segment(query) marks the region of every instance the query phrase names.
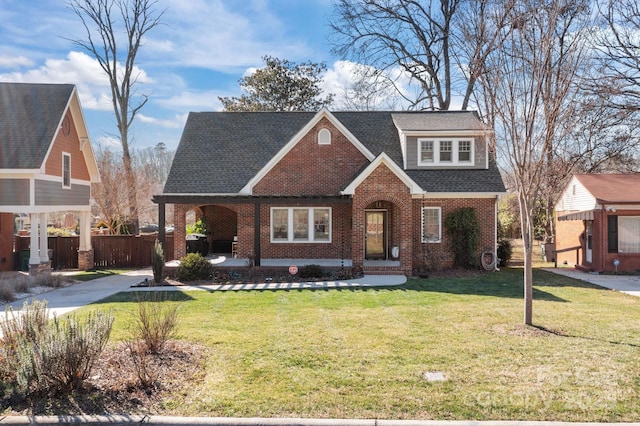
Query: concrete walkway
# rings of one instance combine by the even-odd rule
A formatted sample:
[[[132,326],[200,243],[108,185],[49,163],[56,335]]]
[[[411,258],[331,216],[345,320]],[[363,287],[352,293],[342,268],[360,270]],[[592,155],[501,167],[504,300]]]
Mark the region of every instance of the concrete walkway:
[[[150,283],[153,279],[152,269],[143,269],[122,274],[114,275],[78,283],[62,288],[54,289],[0,306],[0,311],[9,306],[15,311],[19,311],[26,301],[30,303],[34,300],[46,300],[51,314],[61,315],[83,306],[93,303],[117,293],[127,291],[187,291],[196,290],[219,291],[269,290],[324,289],[341,288],[382,287],[401,285],[408,281],[404,275],[385,275],[365,276],[359,279],[315,282],[267,282],[255,284],[238,284],[167,286],[160,286],[138,287],[147,279]]]
[[[543,270],[590,283],[595,285],[631,295],[640,297],[640,275],[627,275],[605,274],[590,273],[570,268],[543,268]]]

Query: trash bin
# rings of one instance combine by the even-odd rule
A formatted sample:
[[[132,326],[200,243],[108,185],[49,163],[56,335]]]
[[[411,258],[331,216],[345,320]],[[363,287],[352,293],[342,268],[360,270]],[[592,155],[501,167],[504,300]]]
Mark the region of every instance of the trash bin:
[[[186,237],[187,253],[198,253],[205,257],[208,253],[208,243],[206,235],[202,234],[188,234]]]
[[[30,250],[21,250],[20,253],[20,264],[19,262],[20,267],[20,271],[27,272],[29,271],[29,266]]]

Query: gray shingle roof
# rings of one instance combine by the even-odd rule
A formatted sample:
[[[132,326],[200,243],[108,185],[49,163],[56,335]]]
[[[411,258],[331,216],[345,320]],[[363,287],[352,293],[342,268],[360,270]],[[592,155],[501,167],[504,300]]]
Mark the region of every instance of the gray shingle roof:
[[[189,116],[164,189],[163,194],[236,194],[317,114],[309,112],[191,112]],[[384,152],[401,167],[403,163],[397,124],[401,123],[407,130],[413,126],[437,123],[437,117],[445,116],[445,124],[435,125],[439,131],[444,126],[455,130],[455,121],[466,130],[478,130],[483,127],[474,112],[454,112],[404,113],[371,111],[367,112],[336,112],[332,113],[352,134],[376,156]],[[406,173],[428,192],[504,192],[504,186],[497,168],[493,162],[488,170],[411,170]]]
[[[30,169],[39,168],[44,160],[74,88],[72,84],[39,84],[17,83],[0,83],[0,168],[19,169]]]

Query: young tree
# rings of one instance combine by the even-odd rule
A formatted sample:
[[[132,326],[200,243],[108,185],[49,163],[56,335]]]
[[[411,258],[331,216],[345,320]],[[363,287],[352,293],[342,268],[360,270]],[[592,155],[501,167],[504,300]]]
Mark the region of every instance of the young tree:
[[[138,226],[137,207],[136,182],[131,160],[129,130],[137,114],[148,101],[148,95],[138,93],[135,89],[139,76],[140,70],[136,68],[136,58],[143,39],[149,31],[158,25],[164,11],[156,11],[157,0],[69,0],[68,5],[79,18],[86,31],[86,39],[71,40],[91,54],[97,61],[109,80],[111,91],[113,108],[122,147],[122,156],[127,186],[129,208],[127,214],[129,220],[134,224],[134,229]]]
[[[371,0],[367,1],[351,0],[337,0],[335,7],[336,18],[331,26],[335,33],[334,50],[343,57],[352,56],[355,60],[381,70],[387,70],[398,67],[411,76],[422,90],[410,100],[412,109],[449,110],[452,106],[452,98],[457,95],[461,97],[461,109],[468,108],[477,79],[483,74],[485,58],[501,45],[507,26],[506,20],[512,7],[513,0]]]
[[[242,88],[247,93],[237,97],[218,97],[226,111],[316,111],[330,104],[333,100],[333,94],[327,95],[324,99],[320,98],[322,91],[320,87],[322,80],[322,74],[326,69],[326,65],[309,62],[298,64],[264,55],[265,67],[257,70],[253,73],[238,80]]]
[[[518,199],[522,238],[524,249],[524,323],[532,326],[532,309],[533,289],[532,262],[535,210],[548,180],[548,176],[557,165],[555,159],[556,147],[555,142],[561,140],[573,119],[576,93],[576,76],[582,64],[584,49],[584,38],[581,33],[586,28],[584,19],[589,13],[587,0],[548,0],[542,3],[537,0],[519,0],[511,19],[512,29],[501,49],[490,56],[487,62],[487,67],[480,81],[485,98],[486,109],[494,113],[496,145],[507,165],[507,171],[511,174]]]

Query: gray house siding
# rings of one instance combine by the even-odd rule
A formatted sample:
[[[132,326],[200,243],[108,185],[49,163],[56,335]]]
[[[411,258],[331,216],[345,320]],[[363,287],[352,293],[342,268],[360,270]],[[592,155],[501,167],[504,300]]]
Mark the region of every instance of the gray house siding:
[[[29,194],[30,196],[30,190],[29,179],[0,179],[0,205],[9,206],[28,206],[30,203]]]
[[[431,138],[428,136],[421,137],[415,136],[409,136],[406,138],[407,148],[406,154],[407,158],[407,169],[432,170],[441,170],[452,169],[452,165],[434,166],[418,166],[418,139]],[[453,166],[456,170],[473,169],[486,169],[486,145],[483,139],[473,138],[474,146],[474,156],[475,162],[473,166]],[[445,137],[439,137],[435,139],[445,140],[450,139],[459,139],[461,138]]]
[[[86,185],[72,184],[71,188],[62,188],[61,182],[37,180],[35,182],[35,204],[39,206],[53,206],[66,205],[70,206],[79,205],[88,205],[90,200],[90,186]]]

